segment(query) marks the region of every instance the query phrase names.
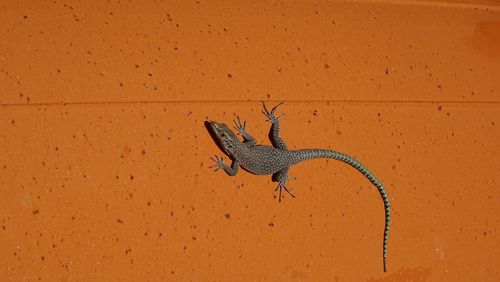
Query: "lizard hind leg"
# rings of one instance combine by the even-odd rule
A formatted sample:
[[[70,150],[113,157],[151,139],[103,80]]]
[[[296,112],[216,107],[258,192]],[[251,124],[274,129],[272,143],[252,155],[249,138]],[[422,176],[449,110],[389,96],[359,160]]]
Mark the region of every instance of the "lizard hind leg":
[[[280,119],[284,117],[284,114],[281,114],[283,115],[277,117],[275,116],[275,112],[278,106],[282,105],[285,102],[281,102],[272,108],[271,111],[268,110],[266,106],[264,101],[262,101],[264,110],[262,112],[267,118],[271,123],[277,123]]]
[[[288,168],[287,168],[277,172],[272,175],[272,178],[274,182],[278,182],[278,184],[274,192],[278,191],[279,192],[278,197],[278,201],[281,202],[282,194],[282,190],[284,189],[292,198],[296,198],[295,197],[288,189],[285,184],[288,179]]]
[[[295,196],[289,191],[285,185],[285,184],[284,180],[283,182],[279,182],[277,187],[276,187],[275,191],[279,190],[279,192],[278,199],[280,203],[281,201],[282,196],[281,196],[283,188],[292,198],[295,198]]]

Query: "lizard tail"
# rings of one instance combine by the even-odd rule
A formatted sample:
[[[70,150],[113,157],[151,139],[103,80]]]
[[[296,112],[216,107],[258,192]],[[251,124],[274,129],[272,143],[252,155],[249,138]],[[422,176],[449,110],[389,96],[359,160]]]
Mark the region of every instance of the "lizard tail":
[[[295,163],[310,159],[321,158],[328,158],[338,160],[350,165],[356,169],[364,175],[378,190],[383,200],[385,209],[385,224],[383,240],[383,264],[384,272],[386,272],[386,268],[387,246],[390,223],[390,202],[386,192],[381,182],[363,165],[359,162],[353,158],[343,153],[336,151],[332,150],[314,149],[306,149],[294,151],[296,158]]]

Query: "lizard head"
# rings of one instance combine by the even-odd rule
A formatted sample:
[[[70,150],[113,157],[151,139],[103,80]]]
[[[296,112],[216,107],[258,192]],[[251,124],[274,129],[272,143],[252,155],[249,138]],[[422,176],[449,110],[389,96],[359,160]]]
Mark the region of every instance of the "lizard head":
[[[233,156],[234,149],[238,143],[242,143],[238,138],[233,132],[226,124],[222,123],[218,123],[214,121],[210,121],[208,124],[209,130],[211,134],[216,140],[218,144],[228,155]]]

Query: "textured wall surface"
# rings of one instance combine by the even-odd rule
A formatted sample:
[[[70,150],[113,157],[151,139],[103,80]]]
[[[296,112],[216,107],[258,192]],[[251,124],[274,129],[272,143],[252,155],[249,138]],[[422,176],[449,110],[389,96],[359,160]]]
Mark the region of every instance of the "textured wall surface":
[[[499,201],[500,148],[500,7],[495,0],[468,4],[421,1],[406,2],[266,1],[107,1],[6,1],[0,3],[0,276],[7,281],[65,280],[292,281],[500,281]],[[288,186],[297,196],[278,203],[271,178],[242,171],[234,178],[211,170],[209,156],[221,153],[205,129],[204,120],[230,123],[238,114],[260,143],[268,144],[269,125],[261,113],[260,99],[272,105],[285,100],[278,112],[287,114],[282,121],[282,135],[290,148],[331,148],[357,157],[384,183],[392,204],[392,220],[388,252],[388,273],[382,271],[383,204],[376,189],[355,169],[334,160],[312,160],[291,168]]]

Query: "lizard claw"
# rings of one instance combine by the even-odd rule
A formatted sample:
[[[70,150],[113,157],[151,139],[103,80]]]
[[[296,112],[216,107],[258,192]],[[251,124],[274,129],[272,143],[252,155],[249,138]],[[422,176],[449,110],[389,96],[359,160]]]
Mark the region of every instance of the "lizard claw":
[[[235,121],[234,119],[233,122],[235,124],[234,128],[235,128],[237,132],[238,130],[238,134],[243,136],[244,135],[246,134],[246,121],[243,121],[243,124],[241,121],[238,115]]]
[[[281,102],[271,109],[271,111],[268,110],[265,104],[266,103],[262,101],[264,109],[262,112],[267,118],[271,123],[277,123],[280,119],[284,117],[285,115],[283,114],[277,117],[275,116],[275,112],[278,106],[282,105],[285,102]]]
[[[295,196],[289,191],[285,185],[285,181],[280,181],[278,184],[278,185],[275,190],[275,191],[279,190],[279,194],[278,199],[280,203],[282,198],[281,193],[282,195],[282,189],[283,189],[293,198],[295,198]]]
[[[215,164],[211,166],[210,167],[210,168],[214,168],[214,171],[216,171],[224,167],[223,158],[224,157],[220,157],[220,159],[216,154],[214,157],[210,157],[211,160],[215,162]]]

